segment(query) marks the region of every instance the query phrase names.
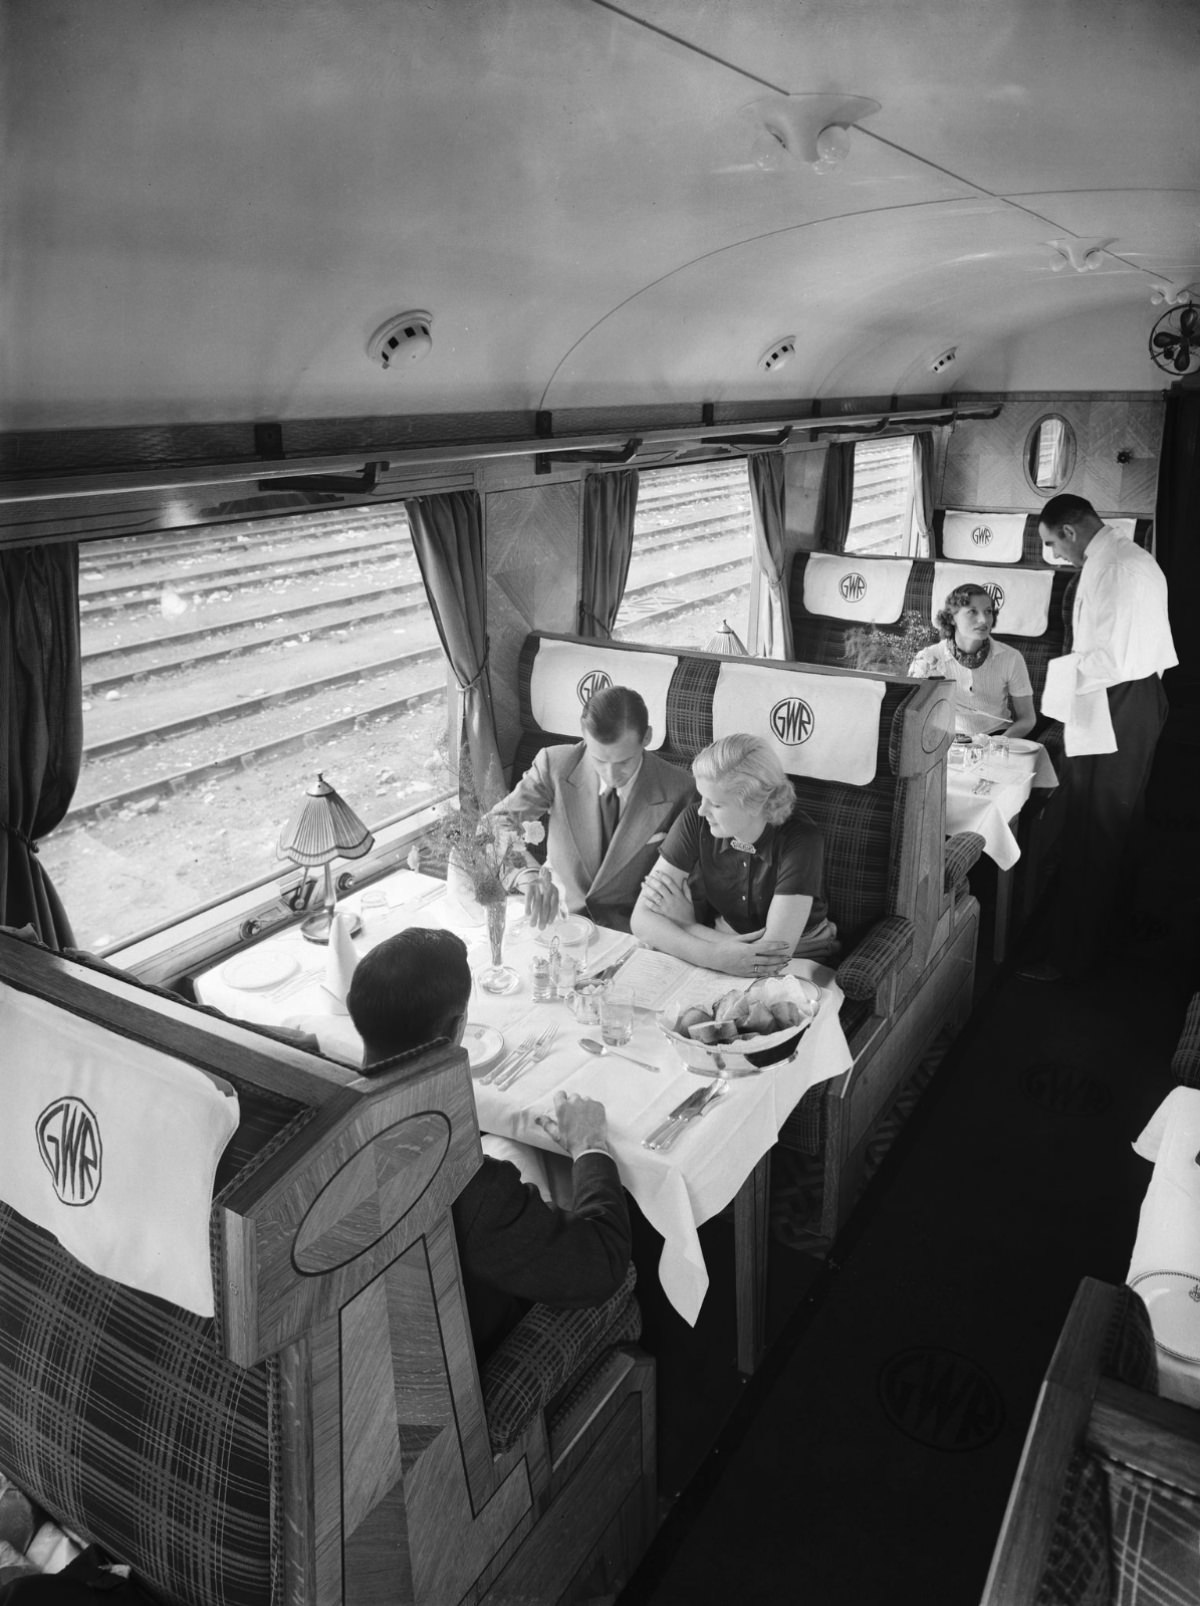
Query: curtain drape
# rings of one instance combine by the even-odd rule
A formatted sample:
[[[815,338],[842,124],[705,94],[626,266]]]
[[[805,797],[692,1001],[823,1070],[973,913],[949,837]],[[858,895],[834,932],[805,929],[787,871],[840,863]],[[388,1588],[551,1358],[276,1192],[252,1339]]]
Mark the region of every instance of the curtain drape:
[[[935,460],[935,442],[933,432],[923,432],[914,437],[915,468],[916,522],[918,534],[917,557],[930,557],[934,556],[933,527],[933,515],[936,503],[936,496],[934,480]]]
[[[476,794],[483,808],[491,807],[507,791],[497,741],[489,675],[486,621],[486,574],[481,501],[475,491],[454,491],[404,500],[413,543],[442,646],[463,694],[463,732]]]
[[[820,550],[839,553],[844,551],[852,514],[854,487],[854,457],[855,447],[853,443],[834,443],[827,447],[818,509],[817,532]]]
[[[1200,503],[1200,393],[1184,392],[1168,396],[1160,457],[1156,505],[1154,554],[1167,579],[1172,632],[1180,664],[1167,672],[1165,683],[1169,696],[1200,684],[1200,637],[1190,623],[1191,600],[1200,585],[1200,541],[1196,540]]]
[[[635,468],[587,475],[583,489],[583,527],[579,616],[579,635],[610,639],[625,588],[633,543],[634,522],[640,476]]]
[[[787,562],[785,544],[785,460],[782,451],[752,452],[747,461],[754,517],[753,556],[760,575],[757,642],[758,656],[789,660],[794,656],[790,618],[785,588]]]
[[[82,753],[82,708],[78,610],[78,549],[74,542],[55,546],[0,550],[0,926],[32,925],[46,945],[60,949],[75,945],[65,908],[37,856],[37,840],[49,834],[64,818],[78,782]]]

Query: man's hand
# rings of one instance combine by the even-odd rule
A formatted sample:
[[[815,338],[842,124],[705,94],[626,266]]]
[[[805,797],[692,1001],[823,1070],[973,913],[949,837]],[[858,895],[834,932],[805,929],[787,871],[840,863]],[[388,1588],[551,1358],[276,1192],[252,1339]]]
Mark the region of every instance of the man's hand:
[[[537,1122],[555,1142],[574,1158],[582,1150],[595,1149],[611,1152],[608,1146],[606,1112],[604,1106],[600,1101],[581,1095],[558,1091],[555,1095],[554,1115],[538,1116]]]
[[[525,886],[525,914],[527,919],[539,929],[543,929],[557,918],[559,910],[559,894],[548,869],[544,867]]]
[[[745,934],[732,933],[722,937],[715,947],[715,960],[711,967],[733,975],[753,977],[775,976],[783,971],[791,957],[791,951],[786,941],[779,939],[765,940],[765,927],[758,931]]]

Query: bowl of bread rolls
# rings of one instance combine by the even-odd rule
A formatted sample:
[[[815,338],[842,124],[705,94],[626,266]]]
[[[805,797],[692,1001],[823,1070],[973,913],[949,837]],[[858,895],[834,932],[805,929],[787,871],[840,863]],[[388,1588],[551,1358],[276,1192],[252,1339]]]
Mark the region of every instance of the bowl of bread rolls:
[[[689,1069],[708,1075],[730,1077],[751,1075],[772,1064],[792,1058],[802,1034],[815,1017],[821,1001],[820,987],[805,978],[789,975],[755,980],[748,985],[732,987],[708,1004],[671,1005],[658,1016],[658,1025]]]

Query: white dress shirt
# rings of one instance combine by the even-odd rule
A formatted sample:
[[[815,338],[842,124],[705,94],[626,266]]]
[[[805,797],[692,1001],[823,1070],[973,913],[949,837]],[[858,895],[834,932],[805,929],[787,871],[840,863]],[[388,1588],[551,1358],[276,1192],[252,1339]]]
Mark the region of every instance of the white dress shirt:
[[[1073,653],[1076,658],[1076,692],[1087,693],[1158,674],[1178,663],[1169,622],[1165,576],[1150,554],[1130,540],[1121,538],[1109,525],[1103,525],[1086,547],[1074,607]]]

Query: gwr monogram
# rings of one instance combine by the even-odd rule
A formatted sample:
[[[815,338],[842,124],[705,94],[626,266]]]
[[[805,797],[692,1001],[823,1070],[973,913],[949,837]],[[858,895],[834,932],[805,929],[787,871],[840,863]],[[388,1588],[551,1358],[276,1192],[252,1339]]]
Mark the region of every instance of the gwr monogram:
[[[995,614],[998,615],[1004,603],[1005,595],[1003,588],[995,582],[985,582],[984,588],[992,599]]]
[[[779,741],[787,745],[798,745],[808,740],[813,732],[815,720],[811,707],[801,698],[793,697],[778,701],[770,711],[769,722],[772,730]]]
[[[867,590],[867,582],[864,576],[855,570],[844,575],[839,582],[839,591],[844,599],[851,602],[859,602],[865,597]]]
[[[71,1206],[87,1205],[96,1197],[101,1184],[102,1144],[97,1118],[84,1101],[72,1096],[63,1096],[47,1106],[36,1119],[35,1128],[39,1153],[50,1174],[56,1195],[64,1203]]]
[[[588,672],[578,683],[577,692],[581,705],[586,704],[589,699],[598,692],[611,687],[613,683],[611,678],[605,671],[596,669]]]
[[[985,526],[977,526],[972,531],[972,541],[977,545],[988,545],[992,542],[993,534],[989,527]]]

